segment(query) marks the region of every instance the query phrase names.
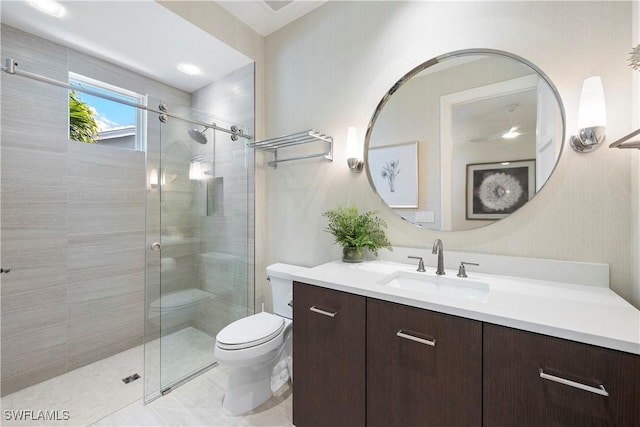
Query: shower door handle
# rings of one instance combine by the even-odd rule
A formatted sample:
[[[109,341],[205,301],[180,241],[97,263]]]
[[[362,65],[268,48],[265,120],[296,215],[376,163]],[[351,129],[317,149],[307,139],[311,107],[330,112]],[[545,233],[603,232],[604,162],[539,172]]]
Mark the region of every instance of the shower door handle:
[[[0,273],[8,273],[10,272],[10,268],[0,268]]]
[[[155,252],[158,252],[161,248],[161,246],[159,242],[154,242],[151,246],[151,250]]]

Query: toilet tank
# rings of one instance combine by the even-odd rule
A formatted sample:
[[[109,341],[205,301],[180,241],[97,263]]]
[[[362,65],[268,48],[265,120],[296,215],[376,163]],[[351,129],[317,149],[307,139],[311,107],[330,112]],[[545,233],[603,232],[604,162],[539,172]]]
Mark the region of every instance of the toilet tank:
[[[292,308],[289,304],[293,298],[292,273],[308,269],[305,267],[297,266],[288,264],[279,263],[268,266],[266,269],[270,282],[273,307],[273,313],[288,318],[293,318],[293,312]]]

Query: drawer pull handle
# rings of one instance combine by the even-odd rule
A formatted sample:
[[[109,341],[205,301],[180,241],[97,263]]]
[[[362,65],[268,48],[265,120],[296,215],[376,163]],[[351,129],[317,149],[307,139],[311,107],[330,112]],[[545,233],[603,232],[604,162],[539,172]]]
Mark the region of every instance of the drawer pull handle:
[[[336,311],[332,311],[332,312],[321,309],[316,307],[317,306],[312,306],[311,308],[310,306],[310,311],[324,315],[330,317],[334,317],[339,313]]]
[[[598,388],[573,381],[546,373],[540,368],[540,378],[556,382],[576,388],[594,393],[600,395],[605,396],[609,396],[609,393],[605,389],[603,385]]]
[[[406,333],[401,329],[396,334],[398,337],[414,341],[419,343],[424,344],[435,347],[436,343],[436,339],[430,340],[419,337]]]

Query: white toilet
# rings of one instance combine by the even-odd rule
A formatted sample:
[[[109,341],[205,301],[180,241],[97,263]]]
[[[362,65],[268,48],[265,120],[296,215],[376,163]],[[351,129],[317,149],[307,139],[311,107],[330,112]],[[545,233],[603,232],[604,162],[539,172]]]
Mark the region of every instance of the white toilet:
[[[228,325],[217,334],[214,355],[219,364],[229,368],[229,375],[222,405],[224,410],[229,414],[236,415],[250,411],[266,401],[293,376],[291,357],[292,308],[289,304],[292,300],[293,294],[291,274],[306,268],[292,265],[278,263],[267,267],[267,274],[270,280],[274,314],[261,312],[236,321]]]

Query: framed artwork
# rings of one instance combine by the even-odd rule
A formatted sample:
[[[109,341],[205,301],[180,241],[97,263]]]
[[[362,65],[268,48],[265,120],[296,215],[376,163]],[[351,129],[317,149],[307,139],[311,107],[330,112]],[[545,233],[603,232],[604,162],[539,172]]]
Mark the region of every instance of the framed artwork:
[[[368,154],[368,165],[373,183],[380,197],[392,208],[418,208],[418,141],[407,143],[369,148]]]
[[[520,160],[515,161],[496,163],[468,164],[466,171],[466,220],[492,220],[504,218],[518,209],[535,195],[535,160]]]

